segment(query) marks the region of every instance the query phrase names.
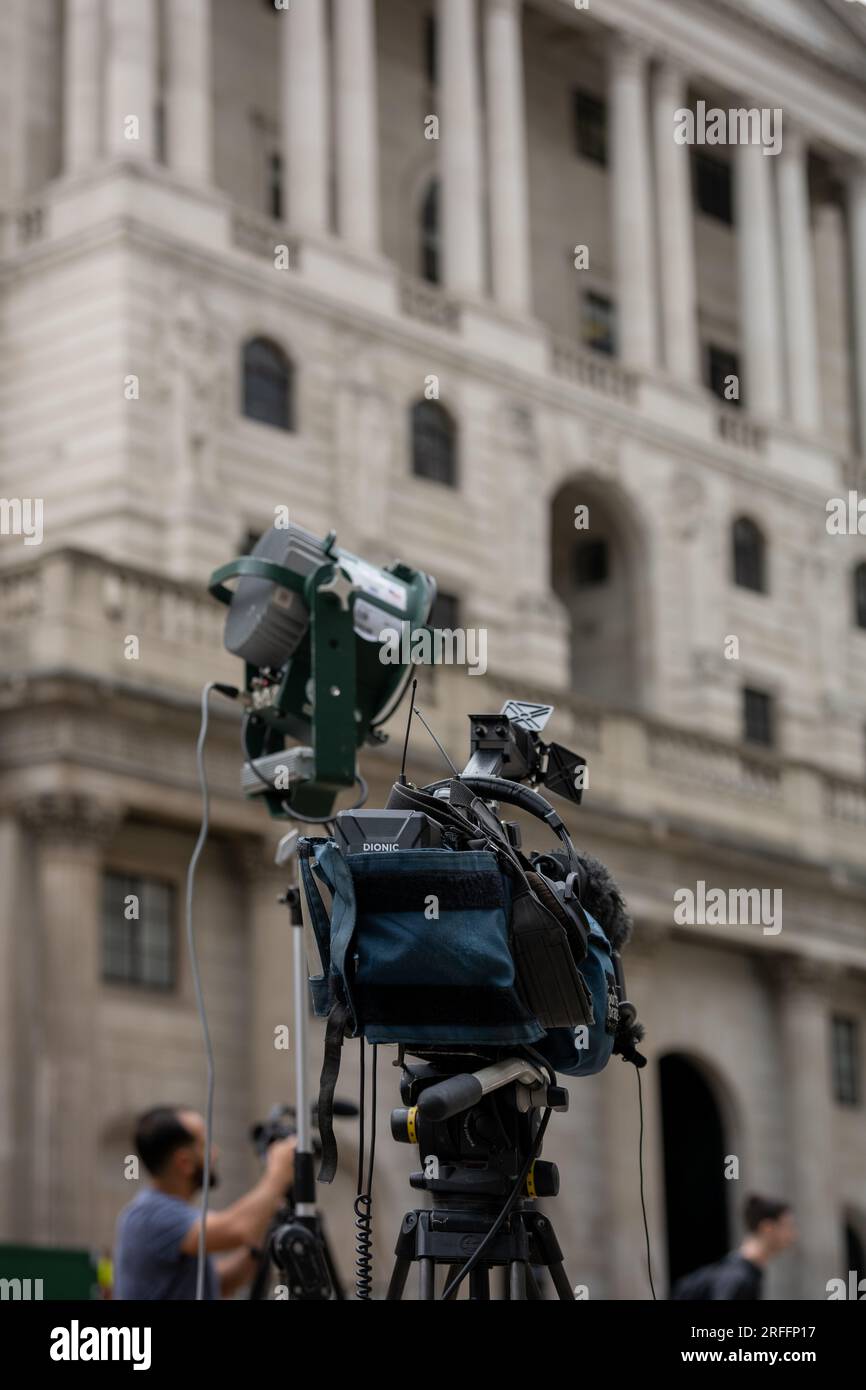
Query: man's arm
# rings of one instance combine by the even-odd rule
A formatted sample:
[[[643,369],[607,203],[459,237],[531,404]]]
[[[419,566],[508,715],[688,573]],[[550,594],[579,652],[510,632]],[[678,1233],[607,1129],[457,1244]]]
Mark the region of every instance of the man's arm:
[[[252,1281],[258,1269],[259,1263],[249,1249],[242,1249],[219,1260],[216,1264],[221,1297],[225,1298],[230,1296],[240,1288]]]
[[[265,1233],[272,1216],[278,1210],[293,1179],[295,1139],[287,1139],[272,1144],[268,1150],[266,1170],[259,1182],[252,1189],[224,1211],[208,1212],[206,1228],[206,1249],[209,1254],[258,1245]],[[181,1254],[192,1255],[197,1253],[201,1221],[196,1219],[191,1225],[180,1245]]]

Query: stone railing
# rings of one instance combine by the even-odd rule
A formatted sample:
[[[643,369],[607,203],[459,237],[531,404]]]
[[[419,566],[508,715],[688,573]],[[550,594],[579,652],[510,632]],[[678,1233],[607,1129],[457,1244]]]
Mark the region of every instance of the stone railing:
[[[762,452],[766,444],[766,431],[745,416],[735,407],[728,407],[718,411],[716,419],[717,436],[726,443],[734,447],[756,453]]]
[[[614,711],[536,682],[528,670],[518,677],[501,672],[468,679],[465,672],[449,666],[437,668],[433,684],[425,676],[418,698],[442,744],[462,767],[469,752],[469,711],[499,710],[508,697],[555,704],[555,713],[543,735],[587,756],[590,770],[584,809],[675,825],[682,834],[700,826],[704,838],[717,832],[746,846],[772,844],[784,856],[839,858],[843,862],[866,865],[866,783],[814,765],[803,764],[627,710]],[[223,648],[224,608],[208,596],[203,584],[191,584],[67,548],[25,561],[0,573],[0,650],[3,654],[0,701],[7,708],[17,703],[23,680],[61,674],[108,689],[158,691],[163,699],[197,700],[204,679],[240,680],[240,666]],[[444,760],[420,725],[413,729],[412,756],[419,775],[441,776]],[[400,757],[405,708],[390,722],[391,741],[383,753],[364,754],[387,768]],[[129,657],[130,638],[137,638],[136,655]]]
[[[589,351],[563,339],[551,339],[552,371],[562,378],[628,405],[636,405],[638,396],[638,378],[636,374],[624,368],[614,360],[600,353]]]
[[[288,258],[288,269],[295,271],[299,268],[299,247],[297,239],[287,235],[286,228],[280,223],[239,207],[233,207],[231,215],[231,241],[234,246],[255,256],[274,262],[281,247],[287,248]]]
[[[824,782],[825,805],[826,813],[830,819],[836,820],[859,826],[866,826],[866,783],[849,782],[838,778],[828,777]]]
[[[230,660],[224,652],[222,638],[225,610],[200,587],[70,549],[50,553],[15,570],[0,571],[0,648],[4,653],[4,670],[16,676],[39,670],[80,672],[94,678],[185,689],[200,687],[207,675],[225,671]]]
[[[460,312],[457,303],[448,298],[440,288],[417,278],[403,275],[399,279],[399,301],[401,312],[410,317],[418,319],[430,325],[452,331],[458,330],[460,325]]]
[[[738,795],[772,801],[778,800],[782,792],[781,766],[776,762],[753,755],[719,741],[698,734],[656,727],[651,730],[649,742],[649,762],[651,767],[671,778],[689,781],[710,788],[734,792]]]

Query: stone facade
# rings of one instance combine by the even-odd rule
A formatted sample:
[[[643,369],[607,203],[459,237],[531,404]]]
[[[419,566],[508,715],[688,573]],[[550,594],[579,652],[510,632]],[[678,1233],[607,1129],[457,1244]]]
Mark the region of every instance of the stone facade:
[[[466,747],[465,713],[515,694],[556,703],[555,737],[589,757],[591,786],[571,829],[622,881],[637,924],[626,973],[648,1031],[643,1089],[648,1210],[657,1287],[665,1288],[668,1229],[685,1219],[666,1183],[660,1059],[684,1056],[710,1089],[740,1179],[723,1184],[732,1240],[747,1189],[790,1196],[804,1231],[799,1253],[771,1271],[772,1295],[814,1299],[846,1267],[845,1225],[866,1244],[864,1107],[835,1103],[831,1083],[830,1016],[858,1020],[861,1078],[866,1020],[866,634],[852,619],[852,569],[866,558],[866,536],[827,534],[826,500],[866,486],[866,134],[864,17],[842,0],[611,0],[582,9],[563,0],[297,0],[283,13],[258,0],[9,0],[0,19],[13,60],[0,79],[1,497],[44,499],[43,544],[0,534],[0,1239],[105,1246],[131,1185],[121,1175],[131,1116],[158,1099],[203,1102],[203,1056],[178,919],[178,982],[170,996],[102,982],[98,950],[103,872],[154,874],[181,887],[200,816],[193,755],[202,682],[240,677],[221,647],[222,612],[204,593],[206,577],[287,504],[294,520],[380,563],[400,555],[460,597],[463,623],[487,629],[490,669],[484,678],[442,669],[423,679],[424,710],[456,760]],[[228,1199],[254,1176],[244,1129],[293,1087],[291,1060],[272,1046],[275,1025],[291,1021],[290,945],[271,854],[278,829],[238,793],[237,726],[215,710],[208,759],[213,794],[211,843],[200,870],[197,925],[217,1063],[217,1127]],[[545,1153],[561,1162],[564,1191],[551,1207],[572,1277],[598,1298],[648,1296],[639,1205],[635,1076],[618,1064],[571,1086],[571,1113],[554,1119]],[[733,147],[736,226],[693,211],[683,149],[668,139],[676,107],[781,107],[787,136],[779,158]],[[295,364],[297,429],[285,433],[242,415],[241,346],[257,334],[277,341]],[[674,893],[694,883],[784,890],[784,930],[674,924]],[[409,409],[433,374],[459,432],[457,489],[411,475]],[[376,1203],[379,1280],[410,1193],[411,1152],[381,1140]],[[590,601],[569,582],[575,506],[586,504],[617,565],[607,591]],[[745,514],[761,525],[768,551],[767,593],[731,583],[731,523]],[[576,87],[608,103],[608,165],[576,156],[572,104]],[[324,1204],[348,1276],[355,1130],[341,1121],[344,1169]],[[725,406],[700,383],[706,344],[740,353],[746,409]],[[616,301],[619,356],[589,352],[580,338],[584,290]],[[442,284],[421,279],[421,208],[432,178],[440,179]],[[742,687],[770,692],[779,715],[774,749],[742,742]],[[383,797],[396,769],[394,745],[364,761],[374,799]],[[440,773],[426,736],[416,728],[411,757],[416,781]],[[382,1137],[398,1091],[385,1055],[380,1080]],[[436,81],[424,61],[427,20],[437,17]],[[348,1047],[341,1092],[355,1086],[357,1050]],[[429,115],[441,120],[439,141],[424,138]],[[694,1198],[724,1183],[714,1171]],[[278,157],[282,210],[272,204]]]

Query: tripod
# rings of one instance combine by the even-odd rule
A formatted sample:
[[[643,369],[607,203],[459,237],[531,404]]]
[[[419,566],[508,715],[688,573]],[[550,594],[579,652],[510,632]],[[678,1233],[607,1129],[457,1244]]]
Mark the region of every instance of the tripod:
[[[297,1142],[293,1188],[285,1194],[280,1209],[275,1213],[258,1255],[258,1264],[249,1296],[252,1301],[269,1297],[272,1261],[277,1268],[290,1299],[306,1301],[344,1300],[345,1294],[315,1201],[314,1151],[307,1088],[307,1007],[303,942],[303,921],[299,890],[295,884],[287,889],[282,901],[288,906],[293,935],[296,1085],[297,1091],[295,1111]],[[285,1127],[283,1116],[292,1112],[290,1107],[274,1107],[267,1122],[255,1127],[252,1137],[262,1158],[272,1140],[286,1137],[293,1131]],[[283,864],[293,851],[298,832],[292,832],[281,841],[276,862]]]
[[[464,1270],[468,1270],[470,1300],[490,1300],[490,1274],[495,1267],[506,1271],[502,1297],[512,1300],[541,1300],[543,1294],[537,1270],[547,1270],[560,1301],[575,1298],[563,1266],[563,1256],[550,1221],[535,1207],[535,1198],[557,1195],[560,1180],[556,1166],[537,1158],[549,1112],[569,1108],[565,1089],[552,1084],[538,1065],[513,1056],[473,1072],[443,1072],[441,1063],[402,1064],[401,1096],[406,1107],[392,1112],[391,1131],[397,1141],[417,1143],[424,1168],[410,1177],[411,1187],[431,1193],[434,1206],[406,1213],[396,1244],[396,1257],[386,1299],[401,1300],[413,1262],[419,1265],[419,1299],[436,1299],[436,1268],[441,1265],[448,1269],[445,1298],[454,1298]],[[548,1110],[544,1120],[538,1119],[541,1108]]]
[[[298,1217],[293,1196],[287,1193],[285,1202],[273,1218],[259,1253],[259,1262],[249,1295],[250,1301],[270,1298],[272,1263],[276,1266],[291,1299],[309,1301],[344,1300],[345,1294],[320,1215],[312,1225],[309,1218]]]

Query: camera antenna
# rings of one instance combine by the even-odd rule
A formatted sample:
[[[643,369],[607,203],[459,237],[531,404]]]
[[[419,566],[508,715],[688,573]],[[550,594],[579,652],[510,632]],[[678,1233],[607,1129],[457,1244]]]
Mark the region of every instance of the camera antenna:
[[[456,778],[460,780],[460,773],[453,763],[442,745],[418,708],[413,705],[413,710],[434,742]]]
[[[405,734],[400,774],[398,780],[401,785],[406,785],[405,769],[406,765],[409,736],[413,714],[415,711],[415,707],[414,703],[417,686],[417,676],[412,681],[410,702]]]

